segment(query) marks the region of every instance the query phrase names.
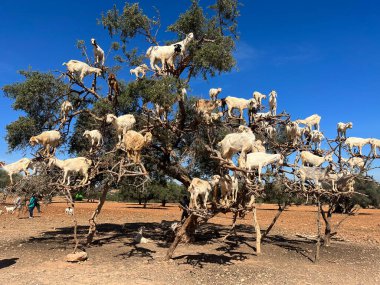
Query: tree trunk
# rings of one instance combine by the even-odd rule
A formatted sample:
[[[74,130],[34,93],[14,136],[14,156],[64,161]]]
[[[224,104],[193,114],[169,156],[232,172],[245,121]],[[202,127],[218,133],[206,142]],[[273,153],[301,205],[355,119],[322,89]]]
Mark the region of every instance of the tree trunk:
[[[98,203],[97,207],[89,220],[90,227],[89,225],[89,231],[86,238],[86,245],[92,243],[94,236],[96,232],[96,219],[98,215],[99,215],[104,204],[106,199],[107,194],[110,188],[111,187],[107,184],[109,183],[105,183],[103,187],[102,195],[101,196]]]
[[[321,204],[319,199],[318,197],[317,214],[317,239],[316,246],[315,261],[316,263],[319,259],[320,255],[321,235],[321,225],[320,220]]]
[[[261,254],[261,232],[259,224],[257,220],[257,212],[256,205],[254,205],[253,212],[253,225],[255,229],[256,235],[256,254],[259,255]]]
[[[70,206],[73,210],[73,216],[74,230],[73,237],[74,235],[75,246],[73,252],[74,253],[76,253],[77,247],[78,249],[79,241],[77,237],[77,222],[75,210],[75,206],[71,193],[69,189],[66,189],[66,197]]]
[[[322,217],[325,223],[325,231],[323,239],[325,247],[326,246],[330,246],[331,242],[331,226],[332,210],[331,206],[329,206],[329,210],[327,212],[327,216],[326,213],[323,209],[321,204],[321,209],[320,209]]]
[[[287,205],[285,202],[282,206],[280,204],[278,210],[276,214],[271,223],[263,234],[262,236],[262,240],[265,239],[271,230],[282,213],[285,209],[286,209]]]
[[[139,191],[138,196],[138,201],[139,205],[142,205],[142,201],[141,194]]]
[[[166,255],[165,260],[167,260],[171,259],[178,244],[183,240],[188,241],[190,238],[191,233],[193,232],[197,225],[197,216],[191,214],[185,221],[177,233],[175,238],[173,242],[168,250]]]
[[[146,208],[147,206],[147,200],[148,202],[147,197],[145,194],[144,199],[144,203],[143,208]]]
[[[166,199],[164,199],[161,201],[161,204],[164,208],[166,205]]]

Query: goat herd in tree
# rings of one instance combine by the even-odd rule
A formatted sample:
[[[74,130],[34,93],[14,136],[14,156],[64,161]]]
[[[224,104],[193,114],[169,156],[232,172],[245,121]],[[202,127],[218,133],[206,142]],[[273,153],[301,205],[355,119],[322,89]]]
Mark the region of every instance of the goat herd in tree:
[[[142,192],[151,181],[160,177],[177,180],[187,187],[190,195],[190,206],[183,209],[190,215],[174,229],[175,237],[167,253],[167,258],[171,258],[178,242],[191,240],[197,226],[220,213],[232,213],[232,224],[230,234],[236,233],[235,226],[237,218],[252,212],[256,236],[256,253],[261,253],[261,232],[256,213],[256,200],[265,195],[265,189],[275,185],[282,196],[303,198],[318,207],[317,259],[322,239],[328,246],[331,234],[330,218],[336,206],[344,199],[349,199],[355,194],[354,185],[356,179],[371,179],[367,174],[377,156],[380,140],[347,137],[346,132],[354,126],[351,122],[337,124],[337,138],[327,139],[320,130],[321,116],[314,114],[304,119],[292,120],[289,114],[277,112],[277,92],[273,90],[268,94],[269,108],[264,107],[267,95],[254,91],[250,100],[229,96],[222,98],[222,88],[210,88],[208,100],[188,96],[190,78],[198,74],[215,74],[199,58],[203,52],[218,48],[230,51],[229,36],[223,36],[224,25],[222,21],[214,33],[180,28],[180,23],[171,27],[183,35],[183,40],[171,44],[159,46],[149,27],[141,26],[139,30],[154,45],[148,48],[145,55],[149,60],[150,67],[142,62],[129,72],[136,78],[127,85],[116,77],[118,69],[106,66],[106,54],[95,39],[91,39],[94,61],[90,61],[83,42],[79,45],[86,57],[86,61],[70,60],[64,64],[68,70],[61,73],[57,81],[69,80],[65,94],[59,94],[59,116],[49,124],[49,129],[29,138],[30,146],[41,145],[32,159],[25,158],[10,164],[0,163],[1,167],[9,174],[12,183],[5,189],[6,193],[28,194],[37,190],[33,188],[37,181],[47,181],[45,195],[65,194],[73,214],[75,227],[75,249],[90,244],[96,231],[96,219],[102,208],[109,189],[124,182]],[[101,191],[98,205],[91,217],[88,235],[81,244],[77,237],[76,228],[75,205],[71,195],[86,189],[97,189]],[[61,160],[55,157],[56,149],[65,144],[75,145],[74,152],[83,156]],[[113,36],[121,27],[109,28],[113,24],[111,17],[127,16],[109,13],[101,19]],[[107,76],[108,90],[106,96],[99,95],[98,80]],[[220,73],[231,68],[218,63],[220,55],[210,64]],[[22,179],[14,183],[11,176],[20,172],[26,173]],[[320,215],[326,223],[325,235],[320,232]],[[371,152],[366,155],[361,152],[365,144],[371,145]],[[133,50],[129,55],[130,64],[137,61]],[[91,88],[86,86],[86,78],[92,76]],[[128,9],[135,10],[137,4],[126,4]],[[57,183],[57,173],[64,176]],[[193,4],[190,10],[196,10],[198,3]],[[33,175],[29,175],[29,168],[35,169]],[[268,234],[275,221],[263,235]],[[183,74],[187,76],[185,80],[179,78]],[[322,150],[322,141],[327,148]],[[87,146],[82,139],[89,140]],[[12,92],[5,87],[5,92]]]

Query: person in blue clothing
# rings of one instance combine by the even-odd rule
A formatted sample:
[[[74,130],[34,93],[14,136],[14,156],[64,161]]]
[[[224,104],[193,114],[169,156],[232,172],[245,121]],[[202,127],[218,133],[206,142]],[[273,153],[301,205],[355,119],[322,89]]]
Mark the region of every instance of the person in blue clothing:
[[[37,199],[35,194],[33,193],[30,199],[28,207],[29,209],[29,218],[33,218],[33,211],[34,209],[37,205]]]

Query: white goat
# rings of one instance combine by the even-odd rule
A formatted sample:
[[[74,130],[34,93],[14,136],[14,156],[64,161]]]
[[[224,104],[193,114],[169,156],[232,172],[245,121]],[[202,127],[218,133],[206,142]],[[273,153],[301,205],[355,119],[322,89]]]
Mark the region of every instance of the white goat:
[[[184,56],[187,48],[190,43],[194,37],[193,33],[189,33],[184,40],[167,46],[150,46],[146,53],[146,57],[150,59],[150,65],[153,70],[161,71],[165,71],[165,64],[168,64],[169,68],[174,69],[174,61],[177,54]],[[161,61],[161,69],[156,63],[157,61]]]
[[[301,185],[303,190],[305,190],[304,184],[306,180],[313,180],[315,184],[316,185],[321,186],[320,182],[326,179],[326,177],[330,169],[329,167],[323,169],[318,167],[314,167],[302,166],[300,168],[294,171],[294,174],[298,176],[300,179]]]
[[[64,61],[63,65],[66,65],[68,70],[72,75],[76,75],[79,76],[79,79],[82,84],[85,76],[96,73],[97,76],[101,76],[102,72],[102,70],[98,68],[92,67],[85,63],[77,60],[70,60],[70,61],[66,63]]]
[[[101,66],[104,66],[105,60],[105,55],[103,49],[102,50],[93,37],[91,40],[91,44],[93,45],[93,49],[95,61],[96,64],[101,64]]]
[[[92,160],[82,157],[72,158],[64,160],[60,160],[55,157],[51,157],[53,158],[49,158],[48,165],[50,168],[52,164],[63,170],[64,174],[62,184],[64,184],[68,175],[69,172],[74,172],[79,173],[84,177],[80,183],[80,185],[84,185],[87,183],[89,174],[88,175],[89,168],[90,168],[92,164]],[[70,185],[70,175],[67,180],[67,185]]]
[[[109,125],[111,122],[114,126],[117,132],[119,143],[121,142],[124,135],[128,130],[132,129],[134,125],[136,122],[136,120],[134,116],[130,114],[119,116],[121,117],[116,117],[115,115],[111,114],[107,114],[106,119],[106,121]]]
[[[90,152],[91,152],[93,147],[96,145],[96,147],[98,147],[102,145],[104,143],[102,134],[97,130],[85,130],[85,133],[84,131],[83,136],[91,140],[91,147]]]
[[[342,178],[345,174],[343,173],[334,173],[328,172],[326,175],[324,180],[327,181],[331,182],[333,191],[337,191],[337,181]]]
[[[358,157],[352,157],[348,159],[345,158],[341,158],[342,162],[343,163],[350,167],[351,169],[355,169],[355,168],[359,170],[359,171],[364,168],[365,164],[365,162],[364,158]]]
[[[265,99],[266,99],[266,95],[263,94],[257,91],[254,91],[253,93],[253,97],[260,107],[262,104],[262,100]]]
[[[5,210],[6,210],[7,214],[9,213],[13,214],[15,209],[17,208],[14,206],[4,206]]]
[[[269,97],[270,95],[269,100],[270,110],[273,116],[275,116],[277,111],[277,95],[276,90],[275,92],[274,90],[270,92]]]
[[[238,133],[234,133],[226,135],[223,140],[218,143],[218,147],[220,147],[222,157],[231,161],[232,157],[234,153],[240,152],[243,156],[249,152],[253,151],[255,144],[255,136],[251,130],[247,128],[246,130]]]
[[[252,101],[252,104],[257,105],[257,104],[254,98],[248,100],[246,99],[238,98],[230,96],[229,96],[224,99],[227,105],[228,111],[228,116],[231,117],[232,117],[232,113],[231,113],[234,108],[239,109],[240,115],[240,119],[243,119],[243,110],[249,108]]]
[[[350,137],[345,140],[345,144],[348,146],[350,151],[352,151],[352,149],[355,145],[358,148],[360,156],[361,154],[362,156],[362,150],[363,146],[371,142],[369,138],[366,138]]]
[[[204,119],[205,117],[206,124],[212,124],[213,122],[217,122],[219,119],[223,117],[223,112],[219,112],[217,113],[203,113]]]
[[[146,64],[142,64],[133,69],[130,69],[130,74],[132,75],[133,73],[136,77],[136,80],[141,79],[139,78],[144,78],[146,74],[147,69],[148,71],[148,66]],[[141,73],[141,77],[140,76]]]
[[[240,156],[239,159],[239,167],[250,171],[254,169],[258,169],[259,178],[258,179],[261,184],[261,178],[262,168],[266,166],[271,164],[282,165],[283,163],[284,157],[280,154],[270,154],[263,152],[257,152],[253,153],[249,153],[244,160],[244,156]]]
[[[371,138],[369,141],[369,142],[371,145],[371,149],[375,157],[376,155],[377,157],[377,148],[380,148],[380,140],[378,139]]]
[[[216,175],[214,175],[210,181],[211,182],[197,178],[193,178],[193,179],[188,189],[191,195],[189,208],[194,208],[198,209],[199,207],[197,203],[197,199],[199,196],[202,198],[203,206],[206,210],[207,201],[209,195],[212,190],[217,184],[219,182],[220,176]]]
[[[298,141],[302,139],[302,131],[301,129],[296,122],[289,122],[289,124],[285,126],[286,135],[288,140],[291,140],[293,145],[296,145]]]
[[[67,121],[66,120],[66,116],[67,117],[70,111],[73,111],[73,105],[68,101],[64,101],[61,105],[61,109],[60,114],[63,122]]]
[[[302,165],[304,165],[308,164],[314,166],[319,166],[325,162],[332,162],[333,160],[333,153],[331,152],[322,157],[315,155],[312,153],[308,151],[302,151],[300,155]]]
[[[218,94],[222,92],[222,88],[211,88],[209,91],[209,95],[211,100],[216,100],[218,95]]]
[[[23,171],[27,177],[29,174],[28,168],[30,168],[32,163],[33,162],[29,159],[27,158],[23,158],[13,163],[7,165],[6,166],[4,162],[0,162],[0,167],[2,167],[4,171],[6,171],[10,179],[11,184],[13,184],[13,182],[12,175],[20,172]]]
[[[264,131],[267,135],[269,139],[273,139],[272,140],[276,138],[276,135],[277,131],[275,127],[273,126],[269,126],[265,127]]]
[[[320,147],[321,143],[324,138],[323,134],[320,131],[316,130],[312,130],[309,135],[310,139],[311,142],[315,144],[316,149],[320,149]]]
[[[45,155],[49,155],[50,153],[50,149],[52,146],[53,150],[53,154],[55,153],[56,149],[60,142],[61,136],[59,132],[60,131],[53,130],[51,131],[46,131],[36,136],[32,136],[29,141],[29,142],[31,146],[35,146],[37,144],[41,144],[45,149]]]
[[[321,118],[319,115],[315,114],[314,114],[310,116],[302,120],[303,119],[299,119],[295,121],[298,124],[303,124],[307,126],[311,131],[313,126],[315,128],[318,130],[319,130],[320,126],[320,122]]]
[[[196,101],[195,106],[197,112],[201,114],[208,113],[210,114],[212,111],[218,107],[222,106],[222,104],[221,100],[212,101],[210,100],[200,99]]]
[[[67,207],[65,210],[65,214],[72,216],[74,212],[74,209],[70,207]]]
[[[259,112],[253,115],[253,116],[255,120],[267,118],[271,116],[273,114],[270,111],[268,112]]]
[[[227,198],[231,197],[232,201],[235,202],[237,198],[238,186],[238,180],[236,176],[230,176],[229,174],[223,175],[225,176],[220,177],[219,184],[221,188],[221,204],[224,205],[229,206],[229,199]],[[216,191],[214,191],[214,196],[216,199]],[[213,189],[216,190],[216,189],[217,188]]]
[[[346,138],[346,133],[347,129],[352,129],[353,125],[353,123],[351,122],[345,123],[339,122],[337,125],[337,131],[338,137],[342,137]]]

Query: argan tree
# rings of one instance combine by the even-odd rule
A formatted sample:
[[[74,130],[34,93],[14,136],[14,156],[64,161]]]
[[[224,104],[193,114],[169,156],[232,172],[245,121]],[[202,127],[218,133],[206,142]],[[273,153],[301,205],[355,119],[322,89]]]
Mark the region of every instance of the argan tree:
[[[14,186],[17,191],[32,191],[28,185],[35,185],[37,179],[47,179],[49,195],[63,193],[74,208],[72,196],[77,192],[96,191],[100,192],[100,200],[90,220],[89,232],[84,243],[91,243],[96,230],[96,219],[101,210],[110,188],[122,185],[143,192],[151,181],[157,183],[174,179],[187,188],[194,177],[208,178],[215,174],[224,175],[234,171],[239,178],[239,196],[230,206],[220,205],[215,197],[211,209],[186,209],[190,215],[178,231],[175,239],[167,254],[170,259],[179,241],[190,239],[196,225],[221,212],[233,212],[232,231],[237,218],[252,212],[257,237],[256,250],[260,252],[260,229],[256,217],[255,199],[264,195],[264,185],[270,183],[281,183],[281,191],[305,197],[311,194],[317,202],[322,189],[310,182],[307,195],[299,186],[299,182],[292,179],[296,166],[289,160],[292,154],[301,150],[311,150],[311,143],[300,140],[296,145],[287,140],[286,127],[290,121],[290,115],[283,113],[278,115],[257,118],[253,115],[261,108],[250,108],[249,127],[264,144],[267,152],[281,154],[285,159],[284,164],[263,175],[263,183],[258,182],[255,172],[237,166],[220,155],[217,144],[228,133],[239,132],[238,127],[245,121],[225,116],[220,120],[211,123],[195,108],[197,97],[183,96],[182,89],[190,87],[193,79],[207,79],[231,71],[236,64],[233,54],[238,35],[239,4],[237,0],[216,0],[213,5],[205,7],[198,0],[192,0],[187,8],[176,21],[164,29],[161,24],[159,10],[148,16],[137,3],[125,3],[124,7],[115,6],[102,14],[99,23],[107,30],[114,41],[109,48],[105,66],[96,66],[102,69],[102,76],[88,75],[82,84],[75,75],[63,70],[46,73],[29,70],[19,72],[25,79],[20,83],[14,83],[3,87],[4,95],[14,100],[13,108],[24,112],[24,116],[7,126],[7,140],[10,150],[28,150],[30,137],[46,130],[58,129],[63,139],[59,150],[67,155],[88,157],[93,163],[88,184],[63,185],[56,182],[61,172],[47,166],[48,157],[40,155],[40,151],[34,147],[35,164],[39,170],[37,174]],[[106,114],[122,115],[131,113],[137,119],[134,129],[143,133],[152,132],[153,142],[144,148],[141,163],[131,162],[118,142],[114,127],[106,123]],[[123,68],[135,67],[146,61],[145,54],[149,47],[162,46],[181,41],[192,32],[193,37],[185,53],[178,52],[175,57],[174,68],[167,61],[157,70],[148,70],[147,76],[138,80],[131,78],[119,78],[118,71]],[[83,135],[84,130],[98,129],[104,136],[104,145],[92,152]],[[76,44],[86,63],[95,67],[94,58],[87,52],[86,41],[82,40]],[[120,91],[113,95],[107,92],[107,80],[111,74],[116,74]],[[71,101],[73,108],[64,121],[59,111],[63,101]],[[265,130],[268,125],[275,127],[277,134],[276,139],[270,138]],[[173,41],[163,43],[160,39],[164,31],[172,35]],[[142,38],[147,43],[143,49],[133,48]],[[158,106],[164,110],[165,115],[161,117],[153,106]],[[79,243],[75,235],[77,249]]]

